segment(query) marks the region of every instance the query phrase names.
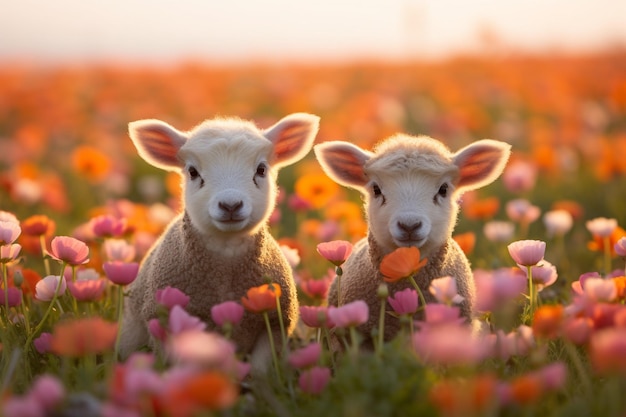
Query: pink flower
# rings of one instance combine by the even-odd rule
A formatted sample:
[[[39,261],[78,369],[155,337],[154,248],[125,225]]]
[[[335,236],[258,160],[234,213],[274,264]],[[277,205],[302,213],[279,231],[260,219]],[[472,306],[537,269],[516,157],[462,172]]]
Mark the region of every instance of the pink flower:
[[[21,245],[17,244],[8,244],[0,246],[0,263],[8,263],[13,261],[17,258],[19,254],[21,249]]]
[[[524,273],[517,268],[501,268],[494,271],[490,271],[479,269],[474,270],[474,278],[476,286],[476,298],[475,307],[477,311],[496,311],[505,306],[515,299],[519,297],[525,289],[527,284],[527,280]]]
[[[126,221],[117,219],[110,215],[102,215],[96,217],[91,220],[91,223],[94,234],[98,237],[119,237],[123,235],[126,230]]]
[[[315,328],[323,327],[327,328],[331,328],[335,326],[334,322],[333,322],[328,314],[329,310],[334,309],[334,307],[316,306],[300,306],[300,316],[302,320],[307,326]]]
[[[614,280],[610,279],[596,278],[589,278],[584,281],[583,292],[590,299],[596,302],[612,302],[617,296],[617,288]]]
[[[626,328],[619,327],[596,330],[591,336],[589,352],[592,365],[595,371],[601,374],[623,374],[626,370]]]
[[[233,370],[235,365],[235,345],[217,333],[211,333],[198,329],[190,329],[172,336],[168,344],[167,349],[170,354],[175,360],[179,362],[219,368],[229,372]]]
[[[184,308],[189,304],[190,297],[180,290],[170,286],[168,286],[162,289],[158,289],[155,294],[156,302],[165,307],[170,311],[175,305],[179,305],[180,307]]]
[[[131,283],[136,279],[139,269],[139,264],[135,262],[129,263],[116,261],[112,262],[106,262],[103,264],[103,268],[108,279],[115,284],[120,285],[127,285]]]
[[[618,240],[614,246],[614,249],[617,255],[622,257],[626,257],[626,237],[623,237]]]
[[[358,326],[367,322],[369,315],[369,309],[367,304],[363,300],[359,300],[328,310],[328,316],[335,325],[335,327],[342,328]]]
[[[564,324],[562,329],[564,337],[573,343],[577,345],[582,345],[586,344],[589,340],[593,331],[593,320],[587,317],[576,317],[569,320]]]
[[[165,328],[161,324],[159,319],[153,318],[148,321],[148,330],[151,335],[156,339],[162,342],[167,339],[167,332]]]
[[[462,302],[465,298],[458,294],[457,288],[456,281],[453,277],[447,276],[445,277],[439,278],[432,280],[430,285],[429,290],[435,297],[439,303],[447,304],[449,305],[453,303],[458,304]]]
[[[287,202],[288,207],[292,210],[296,212],[300,212],[309,210],[313,207],[308,201],[302,198],[297,194],[293,194],[288,197]]]
[[[431,325],[454,324],[460,323],[464,320],[460,316],[460,310],[458,306],[451,306],[435,303],[430,303],[424,306],[425,322],[419,324],[422,326],[425,324],[429,326]]]
[[[331,376],[330,369],[325,367],[314,367],[301,373],[298,382],[301,390],[306,393],[314,395],[319,395],[324,389],[330,380]]]
[[[407,288],[401,291],[397,291],[393,296],[388,297],[388,301],[396,314],[400,315],[413,315],[417,311],[418,307],[418,294],[413,288]]]
[[[573,224],[573,217],[568,211],[564,210],[553,210],[545,213],[543,218],[544,224],[547,230],[547,234],[549,237],[558,236],[562,236],[566,233],[572,228]]]
[[[59,276],[49,275],[40,280],[36,285],[36,292],[35,296],[37,300],[44,301],[51,301],[53,298],[58,285],[59,286],[58,295],[60,295],[64,293],[66,289],[66,279]],[[62,282],[59,285],[59,280]]]
[[[546,243],[542,241],[534,240],[519,240],[508,245],[509,254],[518,265],[527,266],[533,266],[538,264],[543,258],[545,253]]]
[[[299,369],[303,368],[307,368],[316,364],[321,356],[322,348],[321,344],[317,342],[313,342],[305,347],[292,352],[288,357],[288,361],[289,365],[295,368]]]
[[[29,397],[34,401],[39,403],[45,411],[52,412],[57,405],[62,401],[65,396],[65,389],[62,383],[55,377],[51,375],[45,375],[45,374],[36,378],[28,394]]]
[[[100,300],[106,288],[107,281],[100,279],[78,279],[74,282],[67,280],[67,287],[72,296],[78,301],[83,301],[87,302]]]
[[[536,286],[537,290],[540,291],[544,288],[551,285],[555,283],[558,277],[556,267],[547,261],[542,260],[540,264],[535,266],[531,266],[532,278],[533,282]],[[527,274],[527,267],[522,270]]]
[[[438,365],[469,365],[474,364],[486,357],[489,352],[489,345],[483,342],[483,340],[473,336],[472,331],[470,327],[456,324],[443,324],[438,326],[429,326],[414,334],[412,340],[414,349],[421,360],[426,363]]]
[[[517,193],[531,190],[535,186],[537,174],[537,168],[534,164],[524,161],[518,160],[509,164],[502,175],[502,180],[507,190],[514,193]]]
[[[89,248],[85,243],[72,237],[64,236],[60,236],[54,238],[51,242],[51,257],[59,261],[64,262],[72,266],[82,265],[89,261]]]
[[[108,239],[103,243],[105,253],[108,261],[112,261],[129,262],[133,261],[136,255],[136,251],[134,246],[122,239]]]
[[[566,365],[562,362],[554,362],[535,371],[539,378],[542,382],[545,389],[552,391],[557,390],[563,387],[567,379],[567,369]]]
[[[617,220],[612,218],[610,219],[603,217],[600,217],[593,219],[586,222],[586,227],[591,234],[600,238],[609,237],[618,226]]]
[[[244,307],[235,301],[227,301],[211,307],[211,318],[218,326],[222,327],[226,325],[237,326],[241,321],[244,314]]]
[[[282,250],[281,251],[287,260],[289,265],[293,268],[297,267],[300,262],[301,258],[300,257],[297,249],[296,248],[292,248],[286,245],[281,245],[278,247]]]
[[[500,243],[509,242],[513,238],[515,230],[515,226],[513,223],[506,221],[494,221],[486,222],[483,228],[483,233],[488,240],[494,242],[502,242]]]
[[[206,328],[206,324],[196,317],[189,314],[179,305],[174,305],[170,311],[169,320],[169,331],[173,334],[177,334],[187,330],[197,330],[201,331]]]
[[[36,350],[41,354],[49,353],[51,350],[51,346],[52,334],[47,332],[42,332],[39,337],[38,337],[33,340],[33,344]]]
[[[342,265],[350,255],[353,249],[353,245],[349,242],[341,240],[336,240],[329,242],[321,243],[317,245],[317,251],[326,259],[335,265],[338,266]]]
[[[42,406],[37,402],[31,400],[27,395],[22,397],[12,397],[6,400],[2,405],[2,415],[9,417],[45,417],[46,413]]]
[[[335,271],[331,268],[325,276],[320,279],[302,279],[299,284],[301,289],[304,293],[312,298],[317,299],[326,299],[328,295],[329,288],[335,276]]]
[[[524,199],[518,199],[509,201],[506,205],[506,212],[508,216],[511,220],[515,222],[528,224],[533,222],[539,218],[541,211],[539,207],[533,205],[528,201]]]
[[[21,227],[17,221],[0,221],[0,246],[5,245],[9,245],[14,243],[21,233]]]
[[[8,300],[8,307],[15,307],[21,304],[22,298],[22,293],[20,289],[13,287],[9,287],[5,290],[0,290],[0,307],[5,306],[5,293]]]

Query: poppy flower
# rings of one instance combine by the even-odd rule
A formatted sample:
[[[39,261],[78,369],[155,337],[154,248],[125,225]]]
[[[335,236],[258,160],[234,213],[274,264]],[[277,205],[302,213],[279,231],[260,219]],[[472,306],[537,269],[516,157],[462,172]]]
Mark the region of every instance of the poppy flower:
[[[479,200],[472,198],[472,194],[465,194],[462,206],[464,216],[471,220],[488,220],[494,217],[500,207],[500,200],[496,197],[490,197]]]
[[[93,147],[84,145],[76,148],[71,155],[72,166],[78,175],[94,182],[99,182],[104,180],[109,174],[111,167],[111,163],[108,157],[103,152]]]
[[[342,240],[333,241],[321,243],[317,245],[317,250],[324,258],[332,263],[336,266],[341,266],[345,262],[352,252],[354,246],[349,242]]]
[[[277,300],[281,295],[281,287],[276,284],[268,285],[270,284],[263,284],[263,285],[251,288],[247,291],[246,296],[241,298],[242,303],[246,310],[256,313],[262,313],[268,311],[275,310],[277,307]]]
[[[572,228],[573,224],[573,217],[568,211],[564,210],[553,210],[545,213],[543,217],[543,221],[547,231],[547,235],[550,237],[557,236],[562,236],[568,232]]]
[[[329,317],[335,325],[335,327],[342,328],[358,326],[367,322],[369,315],[369,307],[363,300],[358,300],[353,302],[334,308],[328,310],[328,315]]]
[[[9,245],[15,242],[21,232],[21,228],[18,222],[8,221],[0,221],[0,245]]]
[[[311,278],[301,279],[299,284],[302,291],[311,298],[323,300],[327,298],[330,286],[335,276],[335,271],[331,268],[325,276],[320,279],[313,279]]]
[[[18,256],[21,250],[22,246],[18,244],[11,244],[5,245],[0,246],[0,263],[9,263],[15,260]]]
[[[392,296],[388,297],[387,301],[388,301],[395,313],[399,315],[410,315],[414,314],[417,310],[418,306],[418,294],[414,289],[410,288],[405,289],[397,292]]]
[[[244,313],[244,309],[239,303],[232,301],[227,301],[222,303],[215,305],[211,307],[211,318],[218,326],[222,327],[227,324],[233,326],[238,325],[241,321],[243,317]]]
[[[509,253],[515,262],[519,265],[525,266],[527,267],[537,265],[543,258],[545,253],[546,243],[542,241],[534,240],[521,240],[512,243],[507,246]]]
[[[136,279],[139,269],[139,264],[135,262],[128,263],[124,262],[115,261],[113,262],[104,262],[103,267],[104,271],[108,279],[115,284],[120,285],[127,285],[131,283]]]
[[[189,417],[198,415],[200,411],[208,411],[225,409],[233,405],[237,399],[238,391],[233,381],[223,373],[214,371],[206,371],[185,378],[167,388],[163,395],[164,404],[169,413],[173,417]]]
[[[472,232],[465,232],[467,233],[457,234],[452,236],[453,240],[459,245],[464,254],[468,255],[472,252],[475,246],[476,239],[476,235]]]
[[[54,295],[58,287],[58,291],[57,295],[63,295],[66,289],[66,281],[64,277],[49,275],[40,280],[36,285],[35,299],[42,301],[51,301],[54,297]],[[61,281],[59,284],[59,279]]]
[[[26,219],[21,223],[22,233],[28,236],[39,236],[48,234],[53,232],[55,228],[55,222],[45,215],[35,215]]]
[[[185,308],[190,301],[190,297],[180,290],[170,286],[164,287],[166,288],[158,289],[155,293],[155,298],[157,303],[165,307],[170,311],[175,305],[179,305],[180,307]]]
[[[74,298],[78,301],[96,301],[102,298],[103,293],[106,288],[107,281],[103,279],[78,279],[74,282],[68,279],[66,282],[67,288]]]
[[[483,233],[488,240],[494,242],[500,242],[502,243],[511,241],[514,235],[515,230],[515,226],[512,222],[506,221],[497,221],[493,220],[485,223],[483,227]]]
[[[300,388],[303,392],[314,395],[319,395],[324,389],[330,380],[331,376],[330,368],[325,367],[314,367],[302,372],[299,377],[298,382]]]
[[[532,322],[533,334],[539,338],[552,339],[556,338],[560,332],[563,320],[564,310],[562,305],[546,305],[540,307],[535,311]]]
[[[612,218],[611,219],[602,217],[598,217],[593,219],[586,222],[586,227],[592,235],[602,238],[611,236],[613,232],[618,226],[617,220]]]
[[[626,370],[626,328],[622,327],[615,327],[599,330],[594,332],[591,337],[589,346],[590,358],[593,368],[599,374],[623,374]]]
[[[447,304],[449,305],[453,303],[457,304],[461,303],[464,299],[464,297],[460,296],[457,289],[456,281],[453,277],[447,276],[432,280],[430,285],[429,290],[435,297],[439,303]]]
[[[612,255],[616,255],[616,243],[626,236],[626,230],[618,226],[616,226],[609,235],[605,237],[592,233],[593,237],[592,241],[588,242],[587,246],[590,250],[595,251],[605,251],[605,245],[608,245]]]
[[[59,261],[64,262],[72,266],[82,265],[89,261],[89,247],[83,242],[70,236],[58,236],[53,239],[51,243],[51,257]]]
[[[136,255],[136,250],[134,246],[122,239],[116,239],[110,238],[106,239],[103,245],[107,260],[112,261],[130,262],[133,261]]]
[[[329,310],[333,309],[336,307],[316,306],[300,306],[300,317],[306,326],[317,328],[323,327],[328,328],[334,327],[334,322],[332,322],[328,314]]]
[[[99,317],[93,317],[67,321],[56,324],[52,332],[51,347],[51,351],[57,355],[73,357],[79,357],[91,354],[99,354],[113,348],[116,339],[118,328],[117,323],[111,323]]]
[[[172,334],[176,334],[191,330],[203,331],[206,327],[206,323],[197,317],[191,315],[179,305],[174,305],[170,311],[168,319],[168,326],[169,330]]]
[[[291,366],[298,369],[307,368],[316,364],[320,357],[321,356],[322,348],[321,344],[317,342],[313,342],[306,346],[290,353],[287,361],[289,364]]]
[[[385,281],[392,283],[411,276],[418,272],[427,262],[426,258],[420,260],[420,252],[418,248],[412,246],[410,247],[400,247],[384,257],[380,265],[380,271],[383,276]]]
[[[617,255],[622,257],[626,257],[626,237],[621,237],[614,245],[614,251]]]
[[[299,177],[294,186],[294,190],[297,195],[311,205],[313,208],[318,209],[323,207],[334,197],[338,194],[339,190],[338,184],[322,173],[315,173],[313,174],[306,174]]]

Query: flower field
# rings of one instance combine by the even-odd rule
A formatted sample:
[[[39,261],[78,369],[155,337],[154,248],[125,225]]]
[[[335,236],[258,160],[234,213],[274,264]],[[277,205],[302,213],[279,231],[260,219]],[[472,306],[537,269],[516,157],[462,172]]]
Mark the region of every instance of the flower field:
[[[219,66],[190,62],[161,67],[119,64],[41,68],[28,63],[0,66],[0,416],[317,416],[321,415],[518,416],[626,416],[626,124],[626,53],[619,51],[585,55],[459,57],[439,62]],[[308,112],[322,117],[316,141],[347,140],[367,149],[394,132],[430,135],[456,150],[477,139],[492,138],[512,144],[512,156],[501,178],[481,190],[464,194],[454,236],[472,264],[477,290],[474,330],[459,320],[459,297],[453,278],[440,276],[428,289],[440,303],[425,305],[419,287],[394,291],[395,282],[412,278],[426,263],[416,248],[393,251],[381,264],[381,311],[370,311],[362,301],[331,308],[327,304],[328,289],[356,242],[368,233],[360,195],[333,182],[323,173],[312,152],[304,160],[280,171],[280,193],[269,225],[294,271],[300,305],[300,319],[293,334],[272,339],[272,361],[265,374],[251,376],[250,362],[228,339],[249,315],[276,314],[285,295],[270,281],[211,308],[212,323],[204,323],[184,309],[192,296],[169,286],[154,294],[160,310],[148,328],[160,347],[156,353],[141,351],[124,361],[118,360],[119,333],[125,288],[135,279],[142,258],[181,208],[180,177],[145,164],[127,135],[129,121],[158,118],[184,131],[216,115],[234,115],[266,127],[292,112]],[[391,340],[381,338],[386,317],[400,320],[401,332]],[[372,335],[361,335],[356,329],[373,314],[380,318]],[[372,349],[359,345],[371,336]]]

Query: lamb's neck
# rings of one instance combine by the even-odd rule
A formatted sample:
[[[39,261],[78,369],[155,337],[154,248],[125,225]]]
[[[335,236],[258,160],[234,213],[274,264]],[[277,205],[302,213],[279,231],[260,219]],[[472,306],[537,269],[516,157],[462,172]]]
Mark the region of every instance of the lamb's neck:
[[[264,242],[264,238],[265,228],[260,228],[258,232],[252,235],[244,234],[222,234],[218,236],[209,236],[199,233],[192,224],[191,220],[186,212],[182,219],[182,226],[186,241],[191,242],[197,242],[200,247],[205,250],[212,253],[217,253],[222,257],[240,257],[252,252],[257,252]]]

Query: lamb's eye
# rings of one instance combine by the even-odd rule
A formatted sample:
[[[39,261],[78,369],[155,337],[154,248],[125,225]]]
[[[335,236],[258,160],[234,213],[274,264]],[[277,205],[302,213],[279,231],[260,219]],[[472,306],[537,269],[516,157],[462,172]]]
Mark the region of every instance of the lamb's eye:
[[[263,177],[265,177],[267,170],[267,168],[265,164],[263,163],[261,163],[257,166],[256,171],[256,176]]]
[[[375,197],[378,197],[383,194],[382,193],[380,188],[377,184],[373,184],[372,186],[372,190],[374,194]]]
[[[196,168],[192,166],[191,165],[188,169],[188,172],[191,180],[194,180],[199,177],[199,174]]]
[[[433,198],[434,204],[438,204],[440,199],[446,198],[448,191],[448,185],[449,184],[445,183],[440,186],[440,187],[437,193]]]

